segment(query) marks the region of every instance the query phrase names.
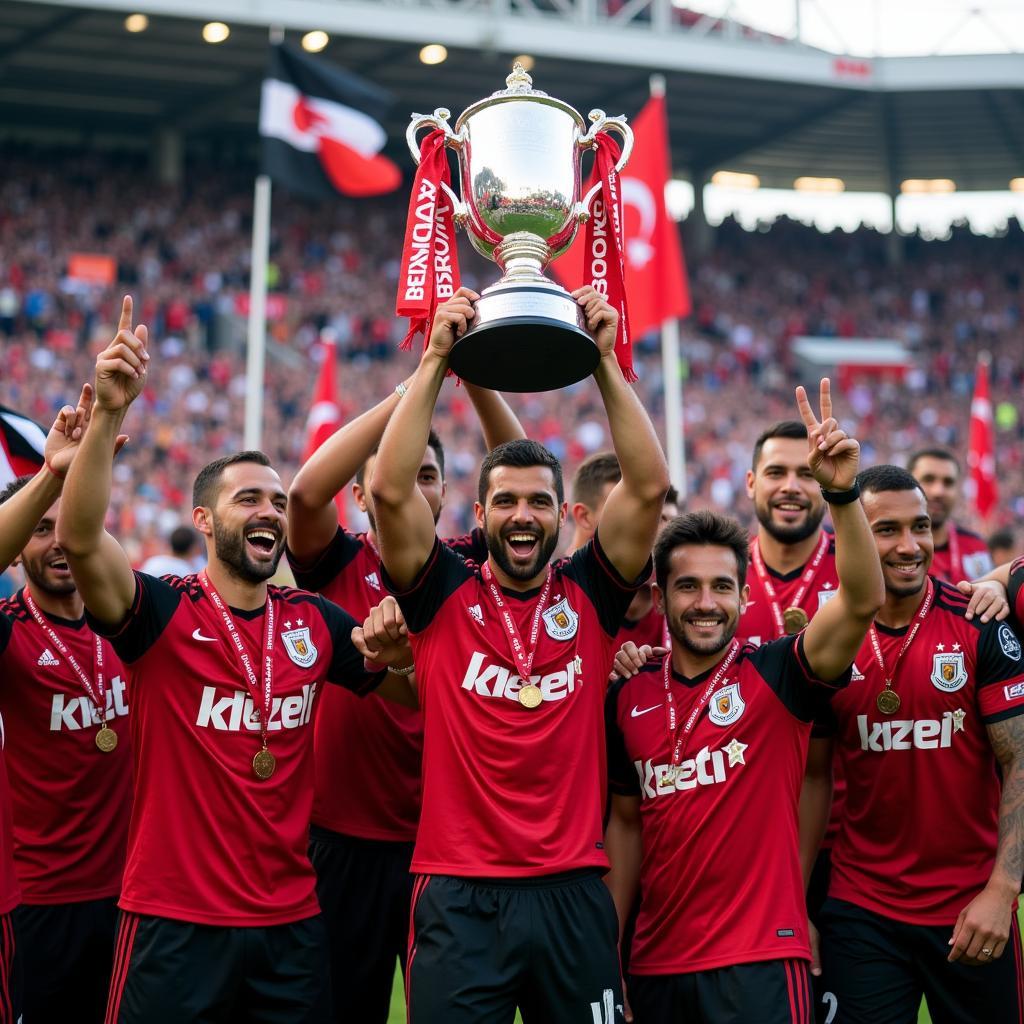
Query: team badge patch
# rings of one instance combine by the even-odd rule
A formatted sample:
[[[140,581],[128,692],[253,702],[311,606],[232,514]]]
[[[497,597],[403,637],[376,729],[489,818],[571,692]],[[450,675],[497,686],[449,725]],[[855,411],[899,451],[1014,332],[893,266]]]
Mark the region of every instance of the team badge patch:
[[[955,692],[964,686],[968,679],[963,652],[946,654],[942,653],[933,654],[933,665],[930,678],[934,686],[938,689],[945,692]]]
[[[576,635],[578,624],[578,615],[570,606],[567,597],[547,609],[542,616],[547,634],[554,640],[567,640]]]
[[[311,639],[309,626],[283,632],[280,637],[291,660],[300,667],[307,668],[313,665],[317,661],[318,651]]]
[[[998,636],[1001,649],[1005,656],[1014,661],[1021,661],[1021,646],[1020,642],[1014,633],[1006,624],[1002,624],[999,628]]]
[[[1004,694],[1007,701],[1014,701],[1024,699],[1024,682],[1019,682],[1014,684],[1004,686]]]
[[[727,726],[735,722],[742,714],[745,709],[745,703],[741,696],[738,683],[733,683],[718,690],[712,697],[710,702],[709,717],[710,721],[719,726]]]

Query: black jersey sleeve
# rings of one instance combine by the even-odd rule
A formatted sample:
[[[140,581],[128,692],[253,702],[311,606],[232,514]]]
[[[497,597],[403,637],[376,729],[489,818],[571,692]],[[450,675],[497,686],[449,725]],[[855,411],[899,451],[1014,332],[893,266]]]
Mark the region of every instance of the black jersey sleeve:
[[[460,555],[466,560],[480,565],[488,558],[488,550],[484,531],[477,526],[469,533],[455,538],[446,538],[443,542],[447,547]]]
[[[637,774],[627,752],[624,735],[618,724],[618,707],[621,694],[629,680],[619,679],[608,688],[605,703],[605,723],[609,788],[613,793],[623,796],[639,796],[641,791]]]
[[[428,559],[410,587],[403,591],[396,587],[382,564],[382,578],[387,589],[396,597],[410,632],[419,633],[428,627],[449,596],[474,574],[474,569],[457,553],[435,538],[434,546]]]
[[[802,632],[792,636],[787,636],[755,648],[749,646],[746,653],[754,667],[792,715],[803,722],[815,722],[835,691],[849,684],[852,673],[852,665],[837,679],[827,683],[817,678],[808,664],[804,650],[804,636]]]
[[[984,724],[992,724],[1024,713],[1024,704],[1019,697],[1024,686],[1024,652],[1019,636],[1008,623],[992,621],[981,624],[978,636],[975,673],[975,684]]]
[[[380,685],[387,673],[383,672],[370,673],[366,670],[363,657],[352,643],[351,632],[359,623],[345,610],[322,596],[318,596],[319,607],[332,639],[332,653],[326,676],[328,681],[344,687],[360,695],[365,695]]]
[[[296,581],[300,589],[319,592],[338,576],[355,558],[361,550],[362,546],[359,538],[339,526],[333,538],[324,550],[314,559],[299,561],[286,546],[286,555]]]
[[[154,645],[170,622],[183,596],[185,583],[178,577],[157,578],[140,572],[135,572],[136,588],[132,605],[122,622],[114,626],[106,625],[98,621],[86,611],[86,622],[94,632],[109,639],[122,662],[129,664],[139,659]]]
[[[12,620],[13,614],[11,601],[5,598],[0,604],[0,655],[5,651],[9,643],[13,630]]]
[[[650,559],[634,581],[626,581],[613,566],[601,546],[598,532],[593,538],[561,564],[562,570],[580,586],[596,609],[601,626],[609,636],[615,637],[621,627],[623,619],[636,592],[650,577],[652,566]]]
[[[1015,560],[1011,565],[1008,587],[1008,596],[1011,609],[1011,620],[1018,635],[1024,634],[1024,556]]]

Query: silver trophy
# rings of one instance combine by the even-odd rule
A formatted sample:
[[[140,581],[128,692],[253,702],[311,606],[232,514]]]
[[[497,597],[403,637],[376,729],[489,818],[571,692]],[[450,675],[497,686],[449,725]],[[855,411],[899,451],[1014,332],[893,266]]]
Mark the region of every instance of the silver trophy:
[[[455,224],[466,229],[474,249],[500,266],[504,276],[481,293],[472,327],[454,344],[450,360],[451,369],[466,381],[496,390],[532,392],[560,389],[593,374],[600,355],[586,328],[581,310],[568,292],[543,274],[544,268],[570,246],[580,225],[590,217],[590,204],[601,188],[599,182],[581,199],[581,154],[593,146],[598,132],[614,130],[624,142],[616,170],[620,173],[632,152],[633,136],[624,116],[608,117],[600,109],[589,112],[590,129],[575,108],[532,87],[532,79],[517,62],[503,89],[469,106],[450,127],[450,111],[440,107],[430,115],[413,114],[406,138],[414,159],[419,162],[418,132],[429,127],[443,130],[447,145],[458,153],[462,199],[444,186],[453,207]],[[608,231],[613,230],[608,210]]]

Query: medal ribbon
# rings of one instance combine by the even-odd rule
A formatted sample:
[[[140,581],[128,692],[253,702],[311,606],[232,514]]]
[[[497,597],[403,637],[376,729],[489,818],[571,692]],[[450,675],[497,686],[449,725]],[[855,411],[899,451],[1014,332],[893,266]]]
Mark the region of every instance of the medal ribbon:
[[[268,726],[272,703],[273,657],[274,637],[274,611],[272,599],[268,589],[265,616],[262,701],[260,691],[260,684],[250,655],[227,607],[204,569],[199,575],[199,580],[207,595],[218,611],[242,666],[246,684],[255,705],[263,707],[260,716],[260,733],[263,750],[267,748]]]
[[[521,682],[524,686],[530,684],[530,675],[538,644],[541,617],[546,607],[553,581],[553,575],[549,567],[548,573],[539,598],[532,623],[528,650],[524,644],[516,622],[507,603],[504,598],[499,587],[494,581],[492,572],[488,563],[484,562],[481,570],[493,601],[503,622],[509,642],[510,650],[518,668]]]
[[[950,560],[950,578],[954,585],[965,578],[961,557],[960,548],[956,525],[950,521],[948,540],[948,548]]]
[[[905,639],[894,664],[891,673],[887,671],[877,630],[873,621],[869,629],[869,635],[875,659],[881,670],[886,690],[890,690],[900,661],[911,645],[924,620],[928,613],[932,602],[934,591],[932,580],[928,577],[926,594],[921,607],[917,615],[917,620]]]
[[[107,707],[102,639],[98,634],[93,633],[94,643],[94,679],[90,678],[50,624],[43,616],[26,586],[23,592],[24,601],[31,615],[46,637],[64,658],[82,684],[92,704],[101,717],[101,728],[107,728],[108,711]]]
[[[670,761],[670,770],[675,770],[681,763],[686,741],[711,697],[736,657],[740,649],[740,642],[733,638],[729,651],[719,665],[718,669],[698,698],[685,722],[680,726],[671,685],[671,651],[665,658],[663,670],[667,727],[670,739],[674,746]]]
[[[411,347],[413,337],[422,330],[426,346],[437,304],[451,298],[460,286],[460,278],[452,201],[441,186],[451,184],[444,130],[436,129],[423,138],[420,148],[420,158],[410,198],[396,304],[396,315],[409,318],[409,329],[400,346],[404,350]]]
[[[587,221],[585,243],[585,283],[591,285],[615,308],[619,315],[615,351],[617,360],[625,379],[633,383],[637,378],[633,368],[625,285],[624,247],[623,236],[624,215],[619,175],[614,171],[620,155],[620,148],[608,133],[602,132],[595,137],[596,160],[594,170],[603,185],[592,205],[591,215]]]
[[[779,639],[787,635],[783,614],[775,589],[762,556],[757,538],[755,538],[751,546],[752,561],[771,610],[777,634],[775,639]],[[816,577],[829,543],[829,535],[823,530],[818,546],[801,577],[801,585],[793,597],[792,607],[802,608],[802,603],[810,585]]]

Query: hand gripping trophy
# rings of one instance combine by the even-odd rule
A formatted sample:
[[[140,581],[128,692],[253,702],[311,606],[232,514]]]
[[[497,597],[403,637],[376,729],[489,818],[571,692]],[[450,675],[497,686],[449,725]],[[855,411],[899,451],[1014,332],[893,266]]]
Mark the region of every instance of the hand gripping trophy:
[[[563,388],[591,374],[598,364],[598,350],[584,327],[582,312],[568,292],[543,274],[547,265],[570,247],[579,226],[591,217],[593,201],[603,186],[599,180],[582,199],[580,164],[583,151],[596,146],[599,133],[614,131],[622,138],[622,150],[614,170],[619,174],[632,151],[632,133],[623,116],[607,117],[602,110],[591,110],[589,131],[581,115],[570,105],[533,88],[531,78],[518,62],[506,81],[507,87],[469,106],[450,127],[448,109],[438,108],[430,115],[413,114],[406,140],[417,164],[423,155],[416,136],[425,127],[443,132],[443,144],[457,152],[462,199],[441,178],[438,204],[449,203],[453,224],[464,227],[475,250],[499,265],[504,276],[481,293],[472,327],[454,344],[450,364],[454,373],[472,383],[498,390],[533,392]],[[603,211],[609,232],[614,229],[607,211]]]

